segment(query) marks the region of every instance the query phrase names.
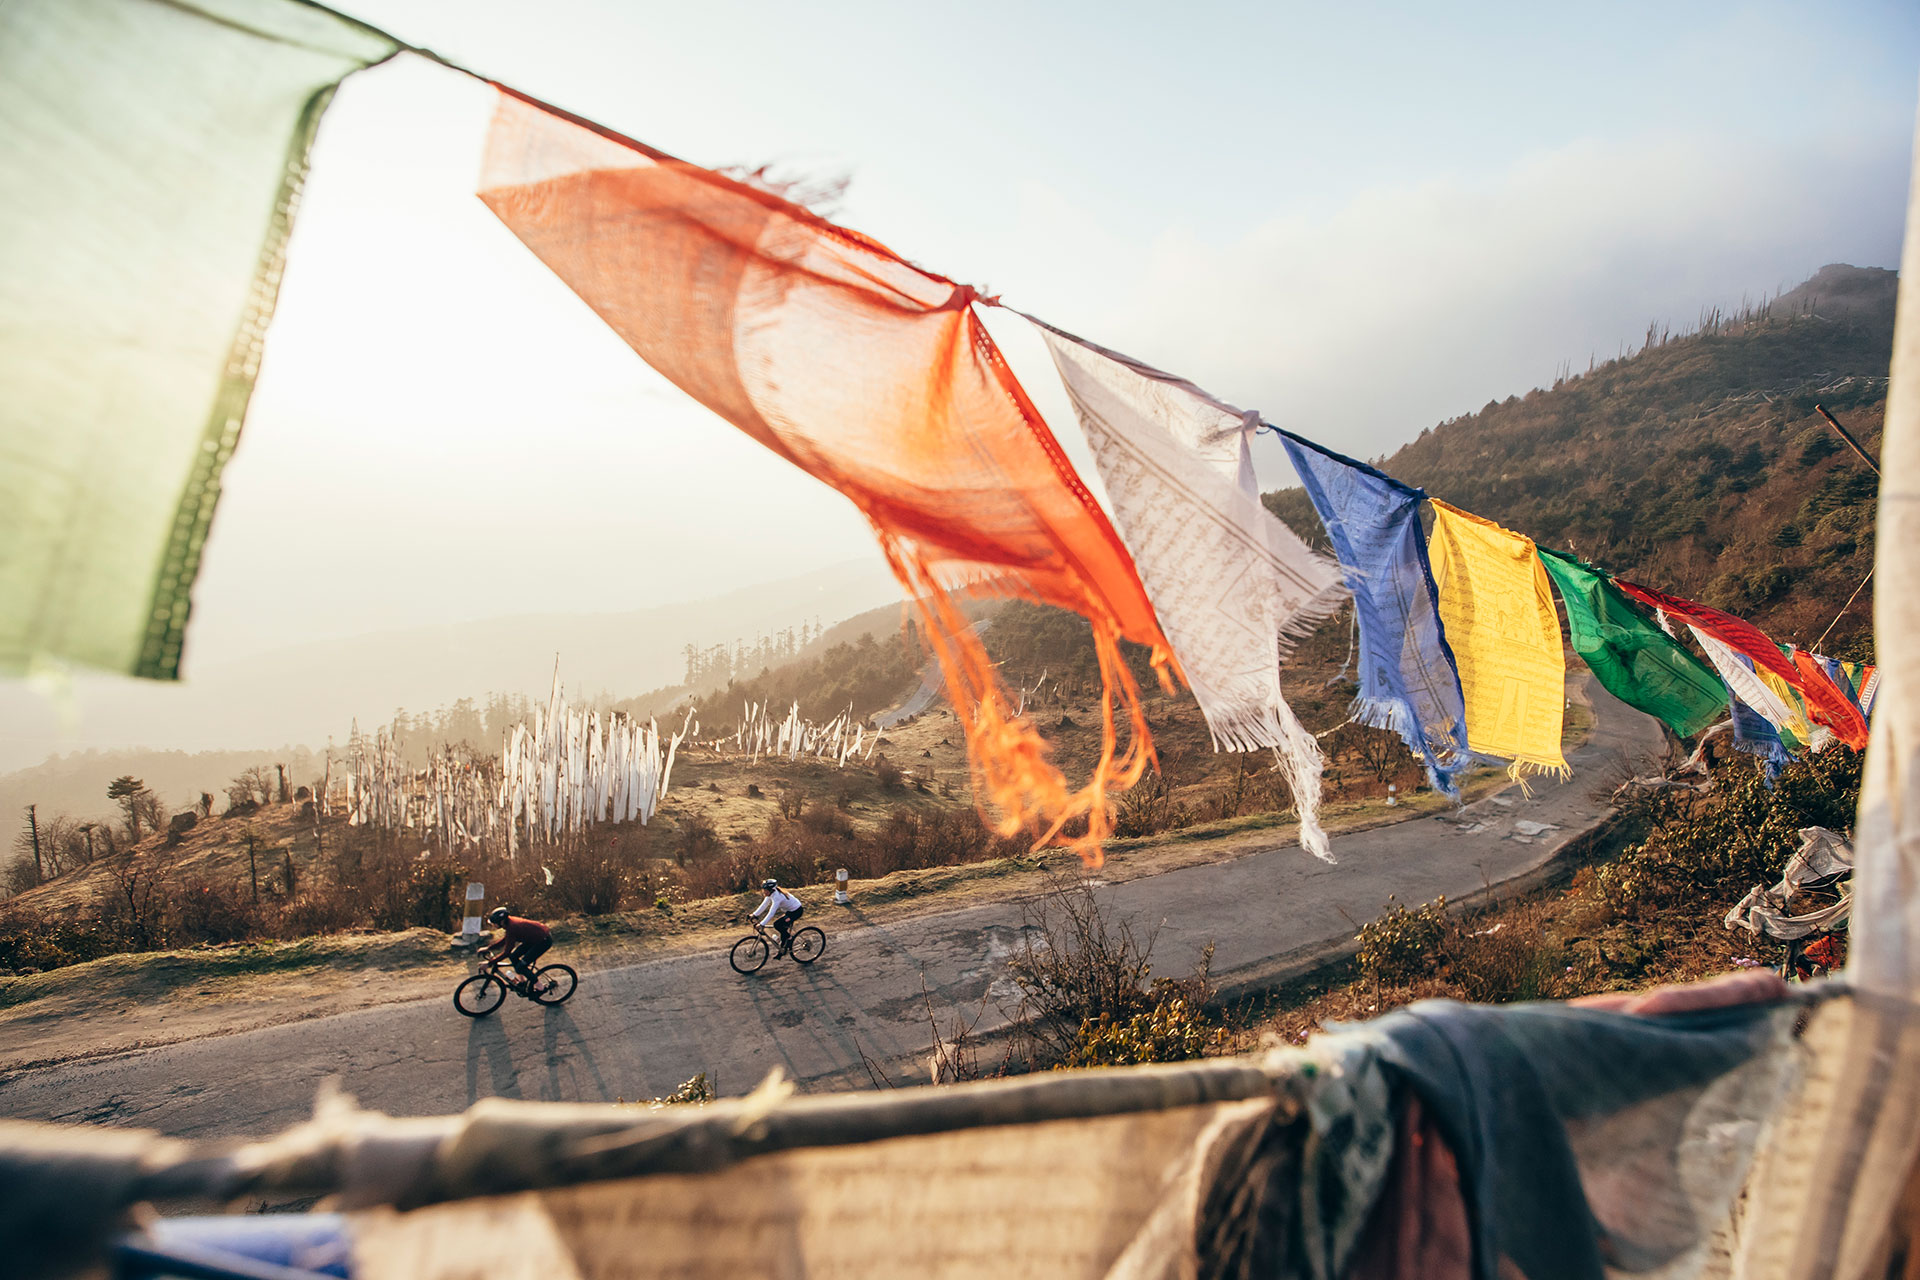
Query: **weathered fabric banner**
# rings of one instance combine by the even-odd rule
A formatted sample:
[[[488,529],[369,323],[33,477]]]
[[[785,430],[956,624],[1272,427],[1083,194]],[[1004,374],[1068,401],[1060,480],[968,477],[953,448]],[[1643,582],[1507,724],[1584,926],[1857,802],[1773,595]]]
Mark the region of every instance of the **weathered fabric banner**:
[[[1792,757],[1782,733],[1764,716],[1740,699],[1729,684],[1729,710],[1733,728],[1734,747],[1759,757],[1769,783],[1791,762]],[[1736,665],[1746,661],[1736,656]]]
[[[1532,540],[1438,500],[1430,499],[1435,518],[1430,543],[1441,621],[1458,666],[1466,712],[1467,742],[1473,753],[1511,759],[1515,778],[1531,771],[1570,773],[1560,748],[1566,698],[1563,644],[1547,578]]]
[[[1631,598],[1649,608],[1662,610],[1700,633],[1711,635],[1728,647],[1747,656],[1757,671],[1772,674],[1804,697],[1811,720],[1826,727],[1854,749],[1865,749],[1867,733],[1862,713],[1829,681],[1810,682],[1771,639],[1753,625],[1714,608],[1616,578],[1616,584]]]
[[[1860,717],[1860,722],[1864,729],[1867,722],[1865,713],[1844,675],[1837,678],[1829,669],[1829,661],[1811,652],[1794,646],[1786,646],[1788,655],[1803,678],[1802,688],[1810,690],[1818,686],[1823,692],[1830,688],[1833,695],[1842,700]],[[1802,694],[1802,706],[1806,705],[1807,695]]]
[[[257,373],[311,141],[339,80],[396,52],[395,42],[321,9],[289,0],[224,0],[199,6],[150,0],[16,0],[0,7],[0,349],[0,673],[19,674],[37,661],[67,662],[158,679],[176,679],[199,560]]]
[[[1603,686],[1618,699],[1662,721],[1680,737],[1690,737],[1715,723],[1728,704],[1724,686],[1713,670],[1667,635],[1612,584],[1606,575],[1574,556],[1540,547],[1541,562],[1559,592],[1566,610],[1572,646]]]
[[[1788,750],[1806,746],[1811,738],[1811,729],[1791,699],[1790,692],[1778,679],[1768,682],[1752,660],[1699,627],[1690,627],[1691,631],[1735,700],[1764,720]],[[1735,716],[1735,735],[1740,737],[1741,721]]]
[[[1871,723],[1873,707],[1879,684],[1879,673],[1874,665],[1841,661],[1815,655],[1834,682],[1862,714],[1863,718]]]
[[[1286,704],[1279,666],[1298,638],[1325,619],[1346,597],[1337,566],[1314,553],[1261,503],[1246,438],[1259,422],[1177,378],[1039,323],[1093,453],[1113,514],[1188,683],[1205,716],[1216,747],[1239,751],[1273,748],[1296,799],[1303,847],[1326,861],[1333,858],[1318,816],[1322,759],[1317,743]]]
[[[1418,511],[1425,495],[1368,466],[1285,430],[1278,433],[1324,526],[1353,599],[1359,639],[1358,691],[1351,714],[1357,723],[1395,732],[1421,761],[1435,790],[1452,797],[1459,795],[1455,773],[1469,764],[1464,704],[1455,660],[1440,626],[1437,597]]]
[[[498,105],[486,152],[480,196],[502,221],[654,368],[730,423],[848,497],[872,523],[888,559],[918,609],[967,733],[979,793],[999,807],[1003,833],[1035,826],[1044,842],[1075,817],[1088,820],[1082,851],[1094,856],[1109,824],[1105,793],[1136,781],[1151,755],[1145,720],[1116,644],[1122,636],[1151,647],[1164,672],[1168,647],[1128,552],[1041,419],[973,310],[974,290],[915,267],[877,243],[765,190],[690,164],[507,93]],[[1075,791],[1045,758],[1046,744],[1016,709],[947,589],[979,584],[1019,593],[1090,618],[1107,683],[1104,748],[1090,783]],[[1126,755],[1117,757],[1111,698],[1116,690],[1131,716],[1134,737]]]

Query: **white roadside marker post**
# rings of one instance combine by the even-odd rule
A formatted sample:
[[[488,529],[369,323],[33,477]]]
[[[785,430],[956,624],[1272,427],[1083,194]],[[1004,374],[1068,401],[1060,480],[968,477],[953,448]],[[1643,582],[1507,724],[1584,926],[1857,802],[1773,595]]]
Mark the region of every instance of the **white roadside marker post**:
[[[849,876],[845,867],[836,871],[836,891],[834,901],[835,905],[851,905],[847,890]]]
[[[1388,807],[1394,807],[1397,803],[1397,785],[1393,783],[1389,783],[1387,789],[1387,796],[1386,803]]]
[[[470,882],[466,888],[466,913],[463,919],[460,943],[466,946],[472,946],[478,943],[482,927],[484,895],[484,884],[477,882]]]

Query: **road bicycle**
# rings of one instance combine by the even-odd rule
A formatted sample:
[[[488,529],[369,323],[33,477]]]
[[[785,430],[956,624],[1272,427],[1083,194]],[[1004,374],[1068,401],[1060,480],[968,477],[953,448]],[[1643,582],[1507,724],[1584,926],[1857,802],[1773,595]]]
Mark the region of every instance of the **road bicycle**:
[[[755,932],[735,942],[729,957],[732,969],[742,974],[750,974],[764,967],[774,952],[774,945],[769,939],[769,930],[755,925]],[[818,959],[826,950],[826,937],[823,931],[814,925],[792,931],[789,954],[796,963],[807,965]]]
[[[537,969],[530,984],[515,971],[501,971],[505,956],[491,958],[482,964],[479,970],[456,987],[453,999],[456,1010],[469,1017],[484,1017],[498,1009],[509,992],[547,1006],[560,1005],[573,996],[579,977],[574,969],[564,964],[550,964]]]

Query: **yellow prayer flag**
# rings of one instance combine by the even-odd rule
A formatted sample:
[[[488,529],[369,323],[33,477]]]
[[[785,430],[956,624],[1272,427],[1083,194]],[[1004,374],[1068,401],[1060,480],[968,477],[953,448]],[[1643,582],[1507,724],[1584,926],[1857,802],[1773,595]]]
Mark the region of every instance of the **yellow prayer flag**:
[[[1774,726],[1792,734],[1801,746],[1810,744],[1813,736],[1813,730],[1805,715],[1803,700],[1781,677],[1763,667],[1756,666],[1755,675],[1779,697],[1792,714],[1783,724]]]
[[[1535,771],[1570,772],[1561,752],[1565,681],[1563,644],[1546,575],[1530,539],[1440,501],[1430,499],[1435,518],[1428,551],[1438,590],[1440,619],[1457,664],[1465,705],[1468,746],[1476,753],[1513,759],[1512,775]]]

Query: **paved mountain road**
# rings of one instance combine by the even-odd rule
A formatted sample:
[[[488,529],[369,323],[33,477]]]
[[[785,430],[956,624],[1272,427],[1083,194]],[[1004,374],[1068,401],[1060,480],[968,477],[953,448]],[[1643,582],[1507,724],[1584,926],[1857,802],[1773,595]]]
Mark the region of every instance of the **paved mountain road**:
[[[379,1007],[78,1063],[22,1071],[0,1079],[0,1116],[137,1126],[193,1138],[263,1134],[307,1117],[320,1082],[334,1076],[361,1105],[395,1114],[450,1114],[486,1096],[585,1101],[651,1098],[706,1070],[722,1093],[743,1093],[777,1065],[805,1088],[866,1087],[869,1060],[883,1071],[901,1071],[930,1044],[923,984],[944,1024],[957,1013],[983,1012],[981,1030],[1000,1024],[1017,999],[1004,968],[1023,927],[1019,903],[998,903],[878,925],[851,909],[829,908],[808,918],[830,934],[828,954],[809,969],[778,959],[753,978],[733,974],[722,951],[685,955],[583,974],[579,992],[566,1006],[546,1010],[514,998],[489,1019],[463,1019],[450,1005],[458,967],[448,965],[448,997]],[[1390,894],[1411,905],[1444,894],[1455,900],[1536,869],[1605,812],[1593,796],[1662,747],[1657,725],[1588,683],[1597,721],[1567,783],[1535,783],[1531,799],[1513,788],[1454,812],[1334,838],[1338,866],[1320,863],[1293,844],[1101,888],[1112,911],[1143,929],[1159,926],[1155,969],[1181,973],[1208,940],[1215,942],[1214,974],[1225,985],[1254,980],[1351,936],[1355,922],[1375,916]]]

